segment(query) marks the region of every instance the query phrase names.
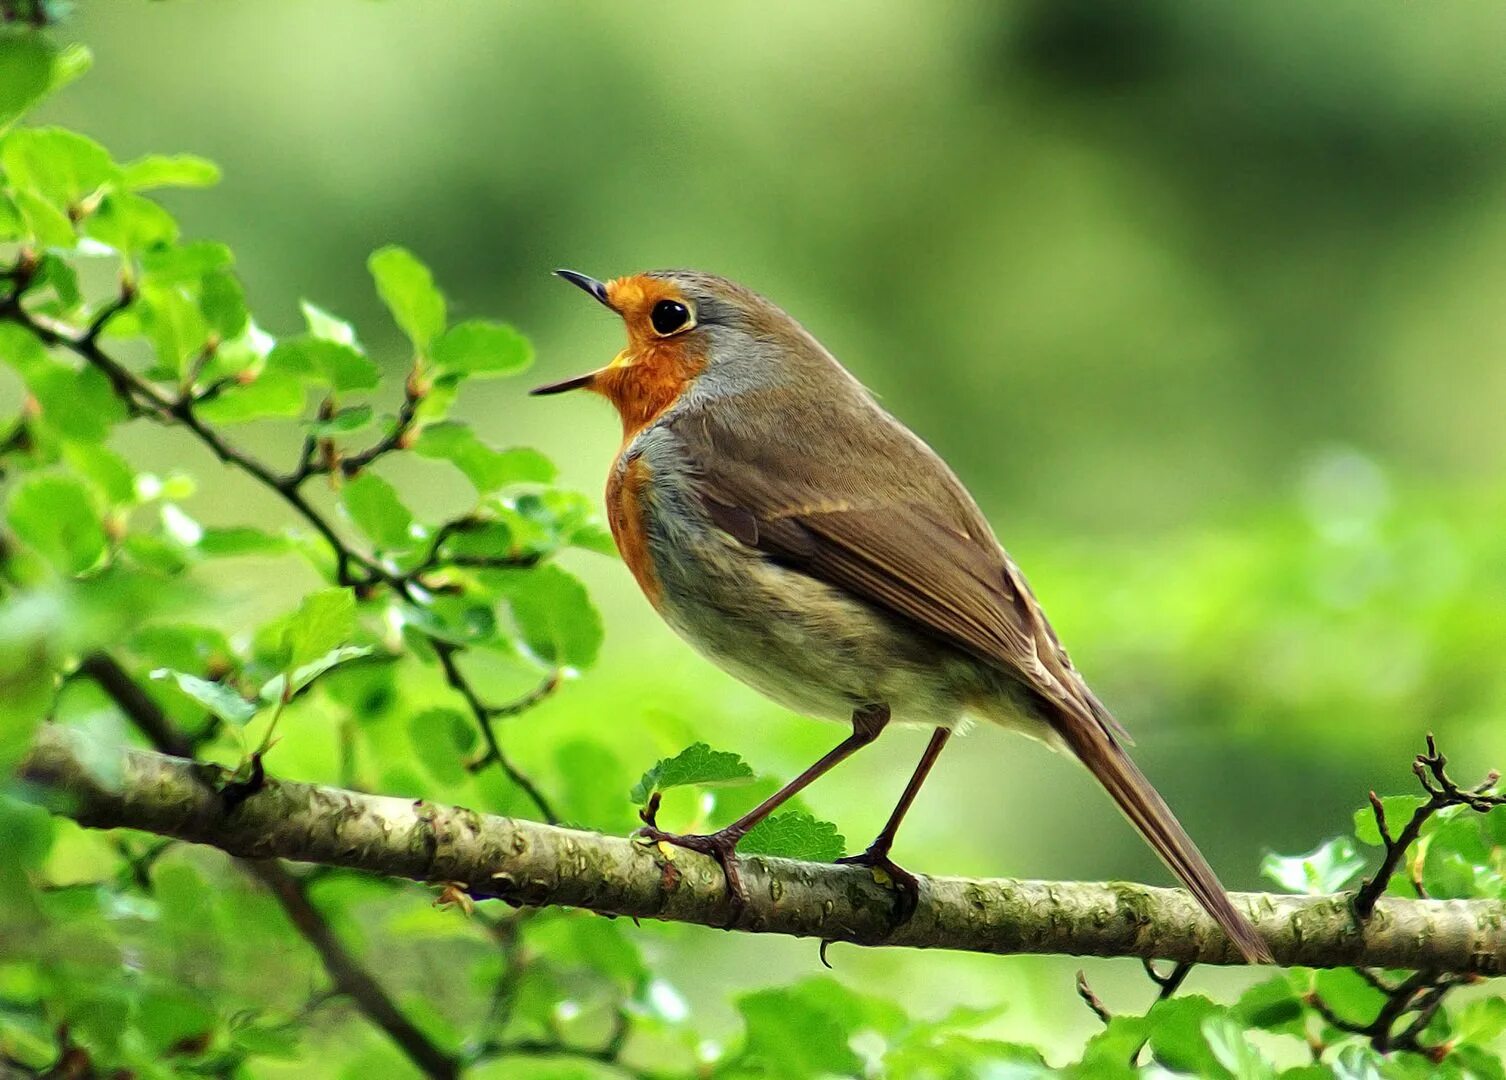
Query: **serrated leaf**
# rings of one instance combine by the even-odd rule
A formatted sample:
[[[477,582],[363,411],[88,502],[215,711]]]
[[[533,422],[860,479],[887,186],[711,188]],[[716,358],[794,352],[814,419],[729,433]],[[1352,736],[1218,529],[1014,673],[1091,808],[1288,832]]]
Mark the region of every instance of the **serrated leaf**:
[[[842,856],[845,850],[845,839],[834,824],[802,812],[792,811],[772,815],[753,828],[739,845],[738,851],[743,854],[760,854],[816,862],[831,862]]]
[[[543,566],[530,570],[498,572],[495,576],[506,599],[513,621],[526,648],[548,666],[582,669],[594,662],[603,636],[601,619],[582,584],[558,566]]]
[[[295,669],[291,679],[291,693],[296,693],[311,684],[323,675],[345,662],[371,655],[374,650],[368,646],[340,646]],[[282,697],[289,680],[284,675],[280,674],[263,684],[257,695],[264,701],[273,702]]]
[[[837,1016],[821,1008],[819,1002],[804,1000],[784,990],[770,989],[747,994],[738,999],[737,1006],[747,1028],[742,1056],[756,1075],[785,1078],[864,1075],[863,1064],[847,1043],[853,1031]]]
[[[526,449],[497,450],[485,445],[467,424],[446,421],[432,424],[424,428],[413,448],[416,453],[426,458],[450,461],[466,476],[481,495],[486,495],[514,483],[550,483],[555,477],[555,467],[540,453]]]
[[[662,758],[646,771],[630,793],[629,798],[637,804],[645,804],[653,792],[689,785],[711,786],[752,782],[754,775],[752,768],[735,752],[713,750],[706,742],[696,742],[672,757]]]
[[[446,323],[446,304],[435,284],[430,270],[407,249],[394,245],[381,248],[369,257],[368,266],[379,295],[397,323],[420,353],[427,353],[432,340],[443,331]]]
[[[19,539],[66,575],[79,574],[96,565],[106,553],[107,540],[101,523],[86,489],[77,479],[59,475],[34,475],[26,477],[11,493],[7,511],[11,529]]]
[[[1366,867],[1365,859],[1357,853],[1354,841],[1350,837],[1342,836],[1331,839],[1305,855],[1287,856],[1268,853],[1260,864],[1262,874],[1290,892],[1312,895],[1332,893],[1342,890]]]
[[[403,550],[413,546],[416,541],[412,533],[413,515],[399,498],[393,486],[374,473],[364,472],[344,485],[341,492],[342,505],[358,527],[380,547],[389,550]]]
[[[321,589],[306,596],[283,630],[284,640],[289,650],[288,668],[295,670],[313,662],[346,642],[354,632],[356,603],[353,592],[347,588]]]
[[[495,376],[510,375],[526,369],[533,360],[532,346],[526,337],[512,327],[505,324],[480,320],[470,320],[456,325],[443,333],[433,343],[431,356],[436,365],[447,371],[473,376]]]
[[[1415,812],[1426,800],[1419,796],[1390,796],[1380,799],[1389,829],[1393,837],[1405,826]],[[1354,812],[1355,836],[1361,843],[1372,846],[1381,846],[1381,838],[1373,810],[1369,805]]]
[[[176,670],[160,668],[150,672],[151,679],[170,680],[184,693],[196,701],[222,720],[240,726],[248,722],[259,710],[255,704],[246,700],[228,686]]]
[[[1148,1014],[1150,1045],[1157,1061],[1171,1070],[1199,1077],[1222,1075],[1217,1059],[1204,1034],[1204,1025],[1208,1020],[1228,1015],[1226,1010],[1205,997],[1191,995],[1157,1002]]]
[[[160,187],[182,187],[200,188],[215,185],[221,178],[220,168],[213,162],[198,156],[186,154],[166,155],[150,154],[122,165],[120,180],[122,186],[130,190],[142,190]]]

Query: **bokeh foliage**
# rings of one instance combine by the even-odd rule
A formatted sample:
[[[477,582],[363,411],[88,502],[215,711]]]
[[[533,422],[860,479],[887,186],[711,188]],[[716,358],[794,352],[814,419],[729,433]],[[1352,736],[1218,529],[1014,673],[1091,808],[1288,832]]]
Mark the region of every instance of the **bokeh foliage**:
[[[30,32],[8,32],[0,65],[0,238],[29,322],[79,335],[107,310],[98,345],[170,398],[187,393],[201,422],[282,465],[360,559],[344,561],[264,483],[217,464],[177,422],[159,431],[101,369],[8,319],[0,322],[0,356],[15,373],[20,406],[5,439],[6,589],[0,624],[0,764],[7,772],[42,719],[82,726],[103,741],[140,737],[91,679],[70,676],[79,657],[108,647],[203,755],[238,765],[281,716],[269,767],[291,775],[535,816],[546,813],[490,756],[466,697],[447,684],[440,653],[459,657],[482,704],[518,710],[495,718],[504,745],[562,819],[622,831],[669,764],[627,796],[641,772],[693,741],[701,712],[752,708],[702,675],[668,688],[651,651],[591,685],[604,630],[567,552],[610,553],[588,498],[560,486],[546,456],[491,437],[522,423],[467,421],[502,399],[478,379],[519,373],[533,357],[524,335],[452,303],[409,250],[384,246],[369,259],[370,291],[392,318],[351,325],[312,302],[275,339],[251,317],[246,292],[325,293],[326,282],[288,262],[276,287],[247,288],[229,246],[179,235],[169,189],[214,184],[217,167],[191,155],[117,159],[81,134],[17,120],[87,67],[87,53]],[[1333,822],[1376,777],[1378,758],[1350,752],[1373,729],[1394,749],[1439,715],[1462,733],[1491,730],[1506,702],[1498,663],[1504,559],[1499,492],[1476,481],[1423,496],[1365,455],[1340,448],[1310,458],[1297,493],[1246,510],[1229,526],[1118,546],[1020,534],[1052,610],[1098,677],[1174,733],[1213,721],[1237,745],[1282,732],[1268,775],[1320,755],[1347,756],[1323,790],[1297,789]],[[474,1075],[958,1076],[1039,1074],[1039,1051],[999,1039],[998,1009],[905,1000],[903,973],[875,979],[872,993],[831,977],[763,971],[720,1023],[706,1018],[737,973],[685,971],[702,938],[568,914],[437,910],[424,890],[321,872],[306,879],[311,898],[433,1040],[483,1060]],[[9,791],[1,806],[0,1051],[41,1071],[68,1045],[146,1075],[402,1075],[407,1063],[344,1002],[327,999],[320,965],[271,900],[224,859],[140,837],[85,834]],[[1266,1076],[1324,1044],[1324,1061],[1293,1076],[1436,1075],[1435,1062],[1411,1052],[1384,1059],[1317,1009],[1363,1024],[1386,995],[1355,972],[1289,972],[1216,1002],[1194,993],[1121,1018],[1067,1053],[1053,1030],[1031,1039],[1088,1076],[1115,1075],[1144,1038],[1161,1067],[1203,1075]],[[1083,35],[1156,34],[1142,61],[1164,80],[1199,58],[1180,16],[1119,28],[1074,5],[1036,16],[1007,44],[1015,77],[1091,131],[1095,79],[1155,86],[1144,71],[1053,62],[1084,53]],[[1426,826],[1417,874],[1434,895],[1502,896],[1502,817],[1449,813]],[[1496,1077],[1500,1000],[1461,993],[1427,1021],[1418,1045],[1450,1047],[1444,1070]],[[684,823],[728,819],[776,782],[741,763],[668,790],[665,813]],[[1251,385],[1275,357],[1274,409],[1297,411],[1296,431],[1356,434],[1362,410],[1331,426],[1293,385],[1296,349],[1239,338]],[[1333,840],[1310,857],[1267,864],[1282,886],[1350,886],[1373,839],[1363,810],[1355,841]],[[1202,98],[1159,140],[1133,141],[1132,154],[1198,162],[1198,135],[1242,117],[1239,101]],[[1309,163],[1303,190],[1332,191],[1305,211],[1346,208],[1341,169],[1305,148],[1331,142],[1332,132],[1287,126],[1282,160]],[[1251,267],[1229,252],[1214,282],[1237,296],[1248,324],[1273,325],[1299,306],[1286,289],[1241,290]],[[959,425],[980,426],[998,374],[925,366],[957,403]],[[1272,784],[1262,804],[1285,837],[1313,838],[1312,816]],[[883,238],[838,231],[816,238],[861,268]],[[1270,181],[1234,188],[1245,213],[1269,213],[1287,189]],[[1189,194],[1230,183],[1216,156],[1185,176]],[[1442,140],[1455,165],[1493,176],[1488,153]],[[1364,160],[1392,177],[1416,163],[1380,142]],[[1008,973],[975,985],[978,999],[1020,1001]],[[1012,404],[1008,430],[1037,437],[1041,409]],[[353,259],[328,284],[342,310],[360,276]],[[929,327],[915,324],[886,346],[924,351]],[[850,300],[885,284],[859,272],[844,282]],[[1406,123],[1416,104],[1386,96],[1387,123]],[[1134,245],[1123,236],[1102,258],[1134,267]],[[1218,434],[1239,452],[1260,441],[1237,425]],[[1074,1006],[1066,980],[1035,979],[1038,989]],[[1020,313],[1017,341],[1045,333]],[[1078,466],[1065,455],[1047,465],[1058,479]]]

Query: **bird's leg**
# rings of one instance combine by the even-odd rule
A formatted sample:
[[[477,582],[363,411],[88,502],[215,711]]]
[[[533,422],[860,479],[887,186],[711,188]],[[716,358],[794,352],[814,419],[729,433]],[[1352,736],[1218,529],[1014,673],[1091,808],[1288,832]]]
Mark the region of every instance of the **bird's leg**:
[[[918,899],[918,882],[914,875],[900,867],[890,859],[889,854],[900,825],[951,734],[950,728],[936,728],[921,759],[887,822],[876,838],[862,854],[838,859],[839,863],[865,866],[882,871],[893,881],[900,894],[898,921],[903,924],[913,915]]]
[[[781,805],[859,749],[874,741],[890,720],[888,705],[874,705],[855,710],[852,719],[853,733],[798,776],[755,807],[721,830],[706,835],[686,835],[667,833],[651,825],[639,830],[639,835],[709,855],[717,860],[723,870],[734,909],[740,909],[748,899],[737,868],[735,849],[744,836]]]

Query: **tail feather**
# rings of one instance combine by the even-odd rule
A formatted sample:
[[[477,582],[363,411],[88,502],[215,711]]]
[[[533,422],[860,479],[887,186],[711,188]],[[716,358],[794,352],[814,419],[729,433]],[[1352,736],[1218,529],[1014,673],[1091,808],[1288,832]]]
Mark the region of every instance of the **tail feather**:
[[[1111,795],[1121,810],[1188,890],[1223,929],[1249,963],[1273,963],[1269,948],[1245,915],[1235,909],[1222,884],[1158,792],[1111,735],[1100,727],[1067,723],[1060,730],[1069,746]]]

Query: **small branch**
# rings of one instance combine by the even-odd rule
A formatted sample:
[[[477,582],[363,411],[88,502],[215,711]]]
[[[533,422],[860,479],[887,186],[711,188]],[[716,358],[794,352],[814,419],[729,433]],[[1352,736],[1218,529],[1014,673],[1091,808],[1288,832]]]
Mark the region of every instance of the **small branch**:
[[[1437,750],[1434,736],[1430,732],[1426,738],[1427,752],[1416,757],[1412,769],[1430,798],[1415,810],[1409,821],[1394,838],[1390,831],[1382,802],[1372,790],[1368,796],[1384,848],[1382,863],[1375,874],[1364,882],[1354,897],[1353,910],[1361,921],[1368,919],[1406,853],[1417,840],[1425,823],[1437,812],[1447,807],[1462,805],[1482,814],[1506,803],[1506,796],[1490,793],[1500,776],[1493,771],[1480,783],[1471,789],[1460,788],[1446,773],[1447,757]],[[1414,874],[1413,885],[1420,898],[1426,896],[1420,880]]]
[[[1186,892],[1127,883],[1080,883],[921,878],[917,908],[908,923],[893,925],[893,895],[861,868],[749,856],[739,862],[750,900],[733,911],[721,868],[711,858],[680,850],[669,860],[653,845],[429,803],[272,779],[228,816],[208,786],[225,780],[225,770],[142,751],[120,751],[119,786],[103,784],[85,764],[99,755],[78,753],[75,733],[49,725],[41,731],[22,771],[38,787],[68,796],[64,812],[88,827],[130,827],[257,858],[277,857],[429,882],[459,882],[476,895],[532,906],[566,905],[605,913],[871,945],[947,948],[997,954],[1060,954],[1139,957],[1212,964],[1242,963],[1232,944]],[[1491,900],[1437,901],[1381,897],[1369,922],[1356,927],[1346,896],[1235,894],[1233,902],[1253,920],[1281,964],[1314,967],[1371,967],[1495,975],[1506,971],[1506,903]]]
[[[374,978],[345,948],[321,913],[313,906],[300,882],[277,862],[245,858],[240,864],[268,888],[281,905],[295,927],[317,952],[335,988],[353,1001],[360,1012],[385,1032],[403,1052],[426,1076],[440,1080],[452,1080],[462,1074],[458,1060],[442,1051],[399,1010]]]
[[[551,803],[534,782],[514,766],[503,751],[494,729],[494,717],[522,711],[526,706],[519,705],[499,707],[489,706],[483,702],[460,668],[456,656],[462,647],[436,638],[430,642],[439,660],[448,684],[462,696],[481,730],[486,749],[482,759],[470,766],[472,772],[487,764],[495,762],[515,785],[519,787],[534,804],[545,821],[555,825],[560,820]],[[536,689],[530,697],[537,696],[540,701],[542,696]]]
[[[1087,982],[1085,972],[1079,969],[1076,975],[1075,984],[1076,991],[1079,997],[1103,1024],[1108,1025],[1112,1020],[1112,1014]]]

